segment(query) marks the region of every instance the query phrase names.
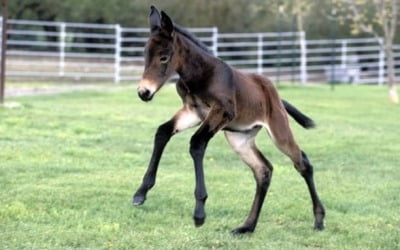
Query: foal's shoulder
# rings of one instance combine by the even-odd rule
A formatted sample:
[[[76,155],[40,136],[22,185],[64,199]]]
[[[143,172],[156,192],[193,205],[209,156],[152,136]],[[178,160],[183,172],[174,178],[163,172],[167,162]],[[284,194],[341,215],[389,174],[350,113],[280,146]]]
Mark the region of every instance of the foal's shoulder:
[[[185,97],[189,92],[188,88],[185,83],[184,83],[182,79],[178,79],[178,80],[175,85],[176,89],[176,90],[178,94],[181,98],[182,99],[186,98]]]

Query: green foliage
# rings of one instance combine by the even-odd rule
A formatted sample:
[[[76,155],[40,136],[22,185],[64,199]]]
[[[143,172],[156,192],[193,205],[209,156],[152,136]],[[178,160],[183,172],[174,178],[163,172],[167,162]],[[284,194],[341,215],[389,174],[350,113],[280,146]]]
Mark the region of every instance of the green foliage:
[[[303,0],[299,1],[287,0],[197,0],[186,1],[178,0],[155,0],[151,2],[144,0],[67,0],[9,0],[11,18],[23,19],[32,19],[77,22],[112,23],[119,23],[124,26],[135,27],[146,27],[150,4],[153,4],[164,10],[178,23],[188,27],[204,27],[217,26],[221,32],[265,32],[288,31],[296,30],[300,27],[304,27],[309,38],[324,38],[329,37],[331,28],[334,24],[326,17],[331,8],[331,0],[323,0],[317,2],[310,0]],[[350,31],[348,27],[338,27],[337,37],[345,37],[349,35]],[[283,13],[279,11],[280,6],[284,6]]]
[[[260,148],[275,166],[273,180],[255,233],[251,236],[233,237],[228,232],[242,223],[250,208],[255,186],[251,171],[241,163],[226,143],[222,134],[218,134],[210,143],[205,160],[205,171],[209,197],[206,208],[208,215],[205,225],[196,229],[192,223],[194,176],[192,162],[188,153],[189,138],[194,129],[172,137],[161,162],[156,186],[149,194],[147,202],[141,207],[131,207],[131,196],[139,185],[149,159],[155,130],[159,124],[169,118],[181,105],[173,87],[165,86],[150,104],[140,102],[133,88],[123,88],[116,91],[98,92],[85,92],[48,96],[16,98],[9,101],[19,101],[23,107],[15,109],[0,108],[0,240],[2,249],[333,249],[400,249],[400,216],[398,212],[400,205],[398,160],[400,128],[398,124],[399,107],[381,101],[386,88],[374,87],[337,86],[333,92],[327,87],[280,87],[281,95],[316,120],[317,129],[306,131],[293,122],[292,126],[298,142],[314,164],[316,183],[327,210],[326,231],[319,233],[312,231],[313,218],[310,201],[306,186],[287,158],[275,149],[265,132],[261,132],[258,141]]]
[[[363,32],[365,32],[379,36],[384,37],[385,30],[384,26],[390,25],[390,20],[397,15],[397,9],[392,7],[400,4],[399,0],[333,0],[333,10],[337,12],[337,16],[343,23],[343,20],[351,20],[350,26],[352,34],[357,35]],[[397,25],[395,21],[395,26]]]

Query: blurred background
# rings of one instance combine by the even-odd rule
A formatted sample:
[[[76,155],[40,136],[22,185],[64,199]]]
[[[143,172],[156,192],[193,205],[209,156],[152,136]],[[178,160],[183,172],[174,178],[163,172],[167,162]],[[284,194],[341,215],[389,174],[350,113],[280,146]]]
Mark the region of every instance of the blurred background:
[[[161,1],[131,0],[44,0],[11,0],[9,4],[9,16],[13,19],[26,19],[48,21],[76,22],[105,24],[118,23],[123,26],[136,27],[147,27],[147,21],[149,6],[153,4],[167,12],[177,23],[187,27],[218,27],[220,32],[270,32],[289,31],[302,29],[307,32],[308,37],[314,39],[331,37],[332,25],[337,26],[335,33],[338,38],[346,38],[350,36],[364,37],[368,35],[358,32],[352,21],[345,17],[350,13],[339,8],[345,1],[325,0],[217,0],[197,0],[185,1],[175,0]],[[374,1],[364,1],[364,4],[360,6],[366,19],[374,19],[376,14]],[[338,23],[334,24],[331,17],[336,14],[341,17]],[[400,43],[400,36],[396,36],[396,41]],[[359,3],[363,1],[353,1]]]
[[[2,41],[0,80],[0,249],[320,249],[400,249],[400,182],[399,159],[400,145],[399,106],[388,102],[387,94],[393,102],[398,102],[396,87],[400,80],[400,0],[80,0],[0,0]],[[147,20],[151,3],[165,11],[177,23],[187,28],[206,44],[215,55],[236,68],[265,75],[276,84],[280,95],[316,121],[317,130],[305,130],[291,121],[296,140],[314,163],[316,183],[327,212],[326,230],[322,233],[313,233],[309,194],[303,182],[292,166],[291,161],[276,149],[266,133],[261,133],[256,142],[274,166],[274,179],[256,231],[251,237],[229,237],[228,231],[238,224],[247,212],[254,193],[253,175],[230,150],[221,132],[210,143],[204,160],[206,177],[210,196],[207,207],[209,219],[202,229],[194,228],[192,221],[194,175],[188,147],[194,128],[173,138],[165,150],[158,174],[157,184],[144,207],[131,209],[131,195],[140,184],[150,158],[155,130],[182,106],[174,87],[166,86],[151,103],[142,103],[135,90],[143,70],[143,49],[149,35]]]
[[[11,81],[35,81],[42,80],[74,82],[122,82],[139,80],[143,69],[143,47],[148,35],[147,19],[149,12],[149,6],[153,4],[168,13],[174,21],[188,28],[212,50],[214,54],[233,66],[246,71],[268,75],[277,83],[305,84],[313,83],[388,84],[391,89],[399,79],[400,71],[400,35],[396,34],[399,24],[399,0],[234,0],[198,0],[188,1],[174,0],[164,1],[126,0],[13,0],[8,2],[7,40],[7,79]]]

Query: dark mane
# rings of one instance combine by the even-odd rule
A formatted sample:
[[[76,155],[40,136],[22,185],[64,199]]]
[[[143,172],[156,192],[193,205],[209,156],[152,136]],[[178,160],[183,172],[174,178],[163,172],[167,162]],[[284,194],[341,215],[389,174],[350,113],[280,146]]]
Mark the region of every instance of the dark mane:
[[[208,53],[213,54],[211,50],[201,41],[197,38],[190,32],[186,29],[182,27],[181,26],[174,23],[174,27],[175,31],[182,35],[191,41],[196,45],[203,50]]]

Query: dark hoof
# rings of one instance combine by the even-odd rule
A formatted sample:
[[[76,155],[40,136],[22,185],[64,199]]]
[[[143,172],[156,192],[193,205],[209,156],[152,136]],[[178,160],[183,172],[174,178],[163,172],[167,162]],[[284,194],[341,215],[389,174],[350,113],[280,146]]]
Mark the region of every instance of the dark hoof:
[[[240,235],[248,233],[253,233],[254,231],[254,229],[244,226],[243,227],[239,227],[231,231],[231,234],[234,235]]]
[[[200,218],[194,217],[193,216],[195,226],[198,227],[202,226],[203,225],[205,221],[205,217]]]
[[[324,230],[324,226],[323,223],[315,223],[314,228],[315,231],[323,231]]]
[[[142,205],[145,201],[146,200],[145,196],[141,195],[135,195],[133,199],[133,204],[134,206],[138,206]]]

